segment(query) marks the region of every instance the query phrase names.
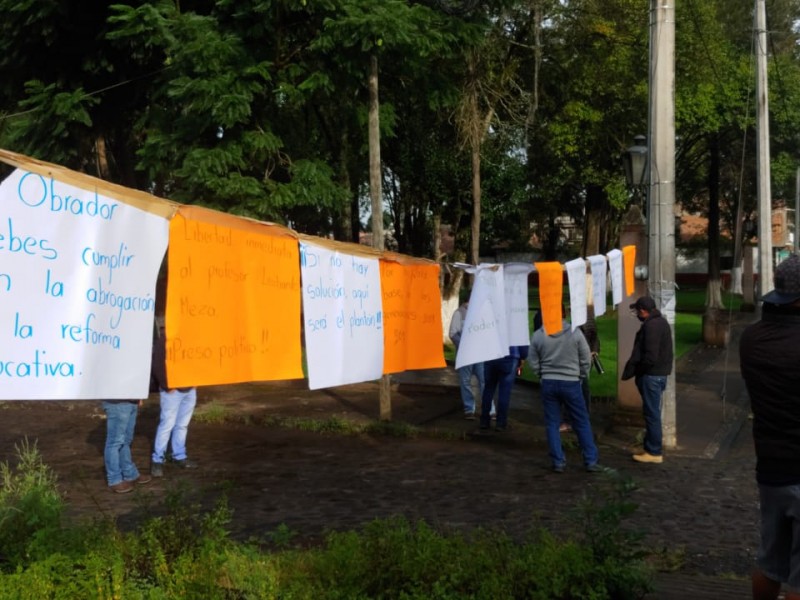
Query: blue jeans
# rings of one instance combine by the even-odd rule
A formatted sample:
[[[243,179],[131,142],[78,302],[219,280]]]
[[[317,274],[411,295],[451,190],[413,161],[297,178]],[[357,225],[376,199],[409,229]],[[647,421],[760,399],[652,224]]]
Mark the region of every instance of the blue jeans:
[[[646,431],[643,444],[644,451],[652,455],[662,456],[662,433],[661,410],[661,398],[667,384],[667,376],[646,375],[636,376],[635,382],[642,399]]]
[[[774,486],[759,484],[761,532],[761,542],[757,557],[757,564],[761,571],[771,580],[786,583],[793,590],[800,590],[800,485]]]
[[[484,362],[484,371],[485,385],[482,397],[480,424],[480,428],[489,428],[491,420],[491,411],[495,390],[499,388],[496,406],[496,427],[500,429],[506,428],[507,424],[511,392],[516,376],[517,359],[509,356]]]
[[[136,480],[139,476],[139,472],[133,462],[130,447],[134,436],[134,432],[138,410],[138,402],[123,402],[115,403],[104,401],[102,405],[107,417],[107,434],[104,452],[104,459],[108,484],[110,486],[126,481]]]
[[[185,392],[175,389],[168,391],[160,390],[160,420],[155,437],[154,450],[152,456],[152,463],[163,463],[168,445],[171,439],[172,459],[177,460],[183,460],[187,458],[186,443],[188,428],[196,403],[196,388],[191,388]]]
[[[577,436],[583,457],[584,465],[588,467],[598,463],[598,450],[595,444],[588,413],[583,394],[580,381],[565,381],[553,379],[542,379],[540,396],[543,404],[548,451],[553,467],[564,467],[566,463],[566,458],[563,451],[559,429],[561,421],[561,402],[567,407],[572,420],[572,427]]]
[[[459,378],[461,396],[463,407],[465,413],[475,413],[475,400],[472,388],[472,376],[474,375],[478,381],[481,398],[485,387],[484,374],[484,364],[481,362],[470,365],[463,366],[457,370]]]

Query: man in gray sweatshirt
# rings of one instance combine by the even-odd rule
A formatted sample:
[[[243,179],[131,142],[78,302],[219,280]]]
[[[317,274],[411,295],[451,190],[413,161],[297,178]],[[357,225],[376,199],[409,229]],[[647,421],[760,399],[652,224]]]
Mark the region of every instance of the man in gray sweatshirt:
[[[579,329],[572,331],[569,322],[563,321],[562,330],[547,336],[543,327],[534,331],[531,341],[528,363],[540,379],[541,395],[544,411],[548,451],[555,473],[563,473],[566,467],[566,458],[563,451],[559,429],[561,421],[561,401],[565,404],[570,414],[573,429],[577,436],[586,470],[590,472],[598,472],[602,470],[598,462],[598,453],[581,387],[581,377],[588,377],[591,365],[591,353],[585,337]]]

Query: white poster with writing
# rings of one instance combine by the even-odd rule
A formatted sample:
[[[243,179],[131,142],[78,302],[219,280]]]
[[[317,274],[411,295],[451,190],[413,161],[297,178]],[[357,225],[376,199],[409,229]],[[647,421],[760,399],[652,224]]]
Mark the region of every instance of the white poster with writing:
[[[614,306],[619,305],[622,301],[624,294],[622,252],[616,248],[607,253],[609,270],[612,287],[612,302]]]
[[[379,260],[345,254],[312,244],[300,243],[300,252],[303,307],[303,321],[309,384],[310,390],[379,379],[383,373],[383,343],[382,302]]]
[[[168,242],[168,220],[118,201],[41,175],[18,169],[0,184],[0,399],[142,399],[148,395],[155,300],[155,282]]]
[[[595,317],[599,317],[605,314],[607,307],[607,303],[606,299],[607,293],[607,261],[604,255],[594,255],[586,258],[590,263],[592,282],[592,289],[595,313]]]
[[[534,269],[533,263],[505,263],[503,267],[504,288],[509,341],[509,346],[526,346],[530,344],[529,317],[528,276]]]
[[[577,258],[565,263],[565,269],[567,273],[570,297],[570,310],[571,328],[573,332],[576,329],[581,325],[585,324],[587,320],[587,301],[586,278],[586,262],[581,258]]]
[[[508,326],[506,317],[503,265],[480,265],[466,270],[475,274],[473,287],[456,359],[456,368],[506,356],[509,352]]]

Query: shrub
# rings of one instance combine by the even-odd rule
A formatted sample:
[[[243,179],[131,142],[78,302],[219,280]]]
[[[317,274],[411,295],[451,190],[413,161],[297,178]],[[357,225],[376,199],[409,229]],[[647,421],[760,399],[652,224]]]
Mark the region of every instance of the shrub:
[[[35,443],[31,444],[26,437],[15,449],[18,458],[16,466],[12,466],[6,462],[0,463],[0,545],[0,564],[6,571],[24,563],[28,558],[29,547],[38,540],[45,538],[60,527],[64,504],[62,497],[57,488],[55,474],[43,463]]]

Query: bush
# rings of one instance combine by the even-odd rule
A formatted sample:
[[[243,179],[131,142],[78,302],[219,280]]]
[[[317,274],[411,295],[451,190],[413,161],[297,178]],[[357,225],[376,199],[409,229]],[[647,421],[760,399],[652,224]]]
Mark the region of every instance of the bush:
[[[29,557],[29,547],[59,529],[64,506],[63,500],[56,484],[56,477],[48,467],[44,465],[35,443],[31,444],[26,437],[15,449],[18,460],[16,465],[12,466],[5,462],[0,464],[0,560],[0,567],[4,570],[11,570],[24,563]]]

